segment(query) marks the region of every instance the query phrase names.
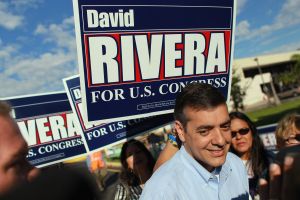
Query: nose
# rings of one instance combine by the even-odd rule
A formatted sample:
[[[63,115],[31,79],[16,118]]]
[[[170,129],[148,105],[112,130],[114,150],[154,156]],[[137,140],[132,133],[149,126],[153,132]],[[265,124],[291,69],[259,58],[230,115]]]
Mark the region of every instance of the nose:
[[[212,143],[213,145],[220,146],[220,147],[224,146],[226,142],[225,139],[225,138],[223,134],[222,130],[218,129],[216,129],[213,136]]]
[[[235,137],[237,141],[238,140],[242,138],[240,137],[242,137],[240,133],[237,132]]]

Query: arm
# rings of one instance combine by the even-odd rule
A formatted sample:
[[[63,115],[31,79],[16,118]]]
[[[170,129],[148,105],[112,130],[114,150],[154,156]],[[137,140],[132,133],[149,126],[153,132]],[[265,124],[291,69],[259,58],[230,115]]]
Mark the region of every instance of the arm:
[[[173,157],[174,154],[179,150],[178,147],[177,147],[168,140],[165,147],[160,154],[154,167],[153,171],[155,171],[164,163]]]

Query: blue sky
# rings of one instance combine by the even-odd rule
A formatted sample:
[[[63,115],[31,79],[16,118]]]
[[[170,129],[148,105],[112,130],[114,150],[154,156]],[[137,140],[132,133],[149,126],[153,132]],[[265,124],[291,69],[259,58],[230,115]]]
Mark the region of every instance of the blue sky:
[[[0,97],[5,97],[38,93],[58,91],[64,90],[61,79],[78,73],[76,47],[74,29],[72,0],[0,0]],[[234,58],[240,58],[280,52],[292,51],[300,48],[300,0],[237,0],[238,4],[236,25],[235,46]]]

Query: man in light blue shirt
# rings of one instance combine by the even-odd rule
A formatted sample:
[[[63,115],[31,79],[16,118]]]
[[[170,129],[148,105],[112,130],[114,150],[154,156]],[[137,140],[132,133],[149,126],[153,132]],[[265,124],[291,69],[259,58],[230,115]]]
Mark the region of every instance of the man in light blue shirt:
[[[231,141],[230,120],[224,96],[215,88],[207,84],[194,83],[185,87],[181,93],[177,96],[174,113],[175,119],[175,128],[179,138],[183,144],[180,150],[166,163],[157,170],[146,184],[140,199],[143,200],[154,200],[158,199],[167,200],[230,200],[243,200],[249,198],[247,173],[241,160],[234,155],[228,152]]]

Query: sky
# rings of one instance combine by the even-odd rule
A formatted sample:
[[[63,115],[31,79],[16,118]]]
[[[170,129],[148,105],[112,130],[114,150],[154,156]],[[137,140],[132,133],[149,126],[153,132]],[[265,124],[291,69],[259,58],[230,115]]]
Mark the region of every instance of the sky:
[[[0,98],[7,97],[40,93],[60,91],[64,90],[62,82],[63,78],[78,74],[78,70],[76,46],[73,17],[73,9],[71,0],[0,0]],[[300,0],[238,0],[235,36],[234,55],[234,59],[254,56],[292,51],[300,48]]]

